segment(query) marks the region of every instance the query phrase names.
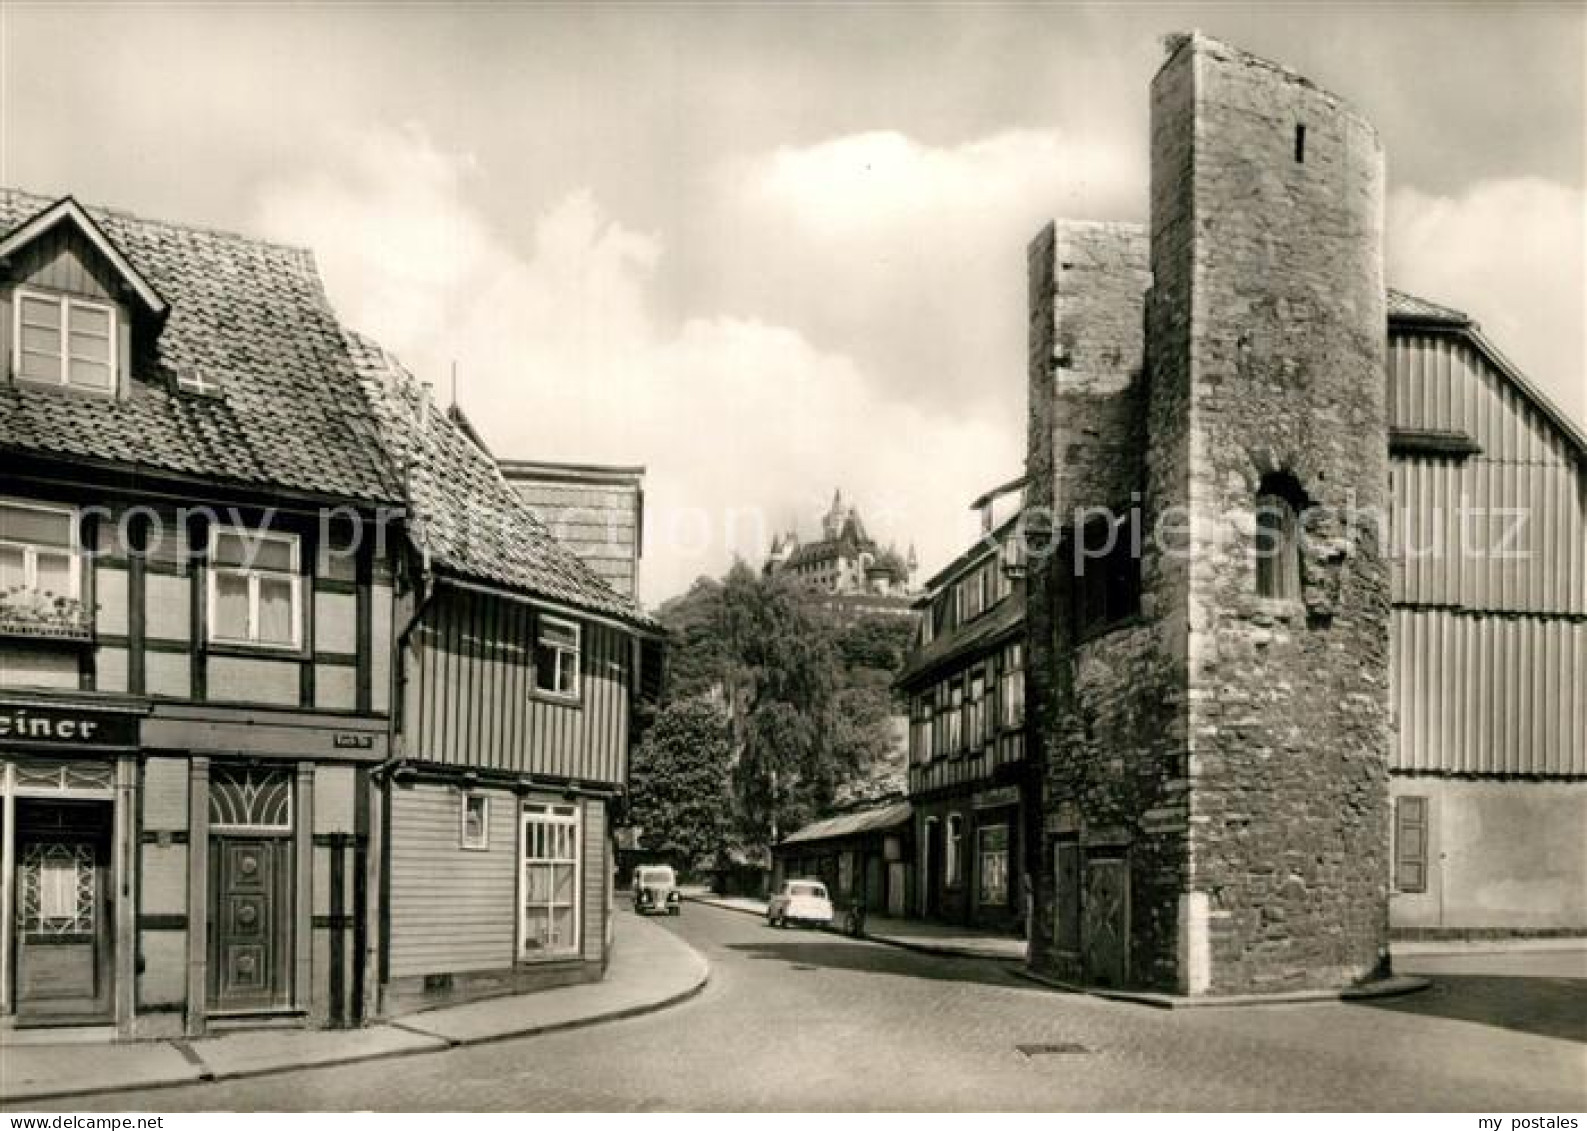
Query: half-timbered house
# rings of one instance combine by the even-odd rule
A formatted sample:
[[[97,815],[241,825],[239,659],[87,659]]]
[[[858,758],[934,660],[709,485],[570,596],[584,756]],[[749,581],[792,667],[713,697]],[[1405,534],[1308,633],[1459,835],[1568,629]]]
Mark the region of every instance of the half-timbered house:
[[[111,1025],[121,1036],[167,1036],[262,1020],[353,1024],[361,1012],[366,899],[364,780],[388,755],[391,574],[377,531],[402,492],[377,446],[375,423],[309,255],[298,249],[0,190],[0,881],[0,1012],[8,1026]]]
[[[642,691],[659,673],[659,632],[630,596],[619,593],[551,534],[480,443],[452,415],[430,408],[427,389],[373,342],[349,337],[369,400],[382,420],[386,449],[406,482],[411,546],[402,570],[396,629],[396,732],[375,800],[383,851],[380,947],[384,1010],[597,979],[607,959],[613,898],[611,816],[626,784],[634,708]]]
[[[908,697],[910,723],[908,789],[914,823],[916,914],[926,918],[1009,931],[1024,921],[1022,840],[1027,834],[1033,787],[1026,760],[1024,703],[1025,599],[1017,530],[1024,481],[1018,478],[978,498],[973,505],[982,515],[982,537],[930,579],[916,604],[921,613],[916,645],[897,681]]]

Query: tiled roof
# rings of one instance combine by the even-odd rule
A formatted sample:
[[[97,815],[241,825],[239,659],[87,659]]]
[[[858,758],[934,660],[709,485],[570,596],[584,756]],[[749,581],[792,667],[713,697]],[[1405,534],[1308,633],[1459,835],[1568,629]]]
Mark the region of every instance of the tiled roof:
[[[1471,320],[1467,314],[1391,288],[1387,292],[1387,310],[1389,317],[1463,325],[1469,324]]]
[[[400,486],[378,451],[373,420],[360,394],[343,338],[308,252],[233,235],[146,220],[118,212],[88,207],[86,213],[169,305],[169,315],[151,350],[135,350],[128,395],[115,399],[17,382],[0,382],[0,449],[110,464],[130,470],[205,478],[237,486],[373,503],[398,500]],[[11,233],[54,203],[45,197],[0,188],[0,234]],[[217,395],[178,393],[173,378],[178,367],[191,367],[223,388]]]
[[[585,611],[612,616],[649,628],[655,624],[632,600],[617,593],[567,548],[558,543],[502,474],[495,461],[443,409],[424,405],[426,391],[418,380],[373,340],[349,332],[345,337],[366,399],[379,423],[380,441],[394,467],[406,468],[409,527],[414,541],[440,570],[467,579],[549,599]]]
[[[894,828],[908,822],[914,813],[910,802],[904,801],[880,807],[823,819],[806,826],[784,838],[779,844],[784,845],[835,839]]]

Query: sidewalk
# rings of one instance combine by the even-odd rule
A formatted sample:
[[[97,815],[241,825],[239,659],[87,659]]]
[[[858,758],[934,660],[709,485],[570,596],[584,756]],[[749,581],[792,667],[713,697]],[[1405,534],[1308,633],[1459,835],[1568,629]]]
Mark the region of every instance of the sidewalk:
[[[261,1029],[198,1039],[106,1043],[0,1044],[0,1107],[15,1109],[35,1100],[228,1079],[392,1057],[563,1030],[655,1011],[691,997],[705,985],[710,970],[702,956],[662,927],[632,915],[618,915],[615,921],[616,939],[606,977],[599,982],[416,1012],[356,1030]]]
[[[868,940],[920,952],[951,956],[1021,962],[1025,960],[1026,944],[1023,938],[978,931],[969,928],[873,915],[866,915],[865,936]],[[685,890],[684,898],[689,901],[764,917],[767,909],[765,901],[736,897],[720,897],[707,892]]]

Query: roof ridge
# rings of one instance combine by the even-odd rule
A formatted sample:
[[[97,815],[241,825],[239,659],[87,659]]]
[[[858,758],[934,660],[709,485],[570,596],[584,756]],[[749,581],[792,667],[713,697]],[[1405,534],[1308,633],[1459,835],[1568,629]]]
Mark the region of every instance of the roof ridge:
[[[378,442],[387,461],[404,465],[393,469],[408,483],[410,524],[422,549],[440,562],[443,569],[485,580],[495,585],[644,624],[653,623],[635,598],[622,595],[578,555],[562,543],[507,478],[492,457],[475,445],[439,405],[421,408],[429,386],[376,340],[353,329],[344,331],[365,396],[374,399],[373,381],[382,383],[380,402],[370,405],[382,427]],[[465,477],[488,489],[486,497],[472,499],[463,518],[457,514],[458,504],[445,496],[446,487]],[[492,510],[500,520],[499,529],[474,527],[475,519],[489,519]],[[425,479],[429,498],[416,498],[413,480]],[[422,423],[413,417],[416,410],[425,414]],[[410,462],[415,474],[406,475]]]
[[[39,211],[69,198],[96,217],[104,216],[167,230],[189,232],[287,252],[306,253],[312,258],[312,251],[307,245],[288,243],[216,226],[149,216],[126,208],[84,201],[70,192],[52,196],[13,186],[0,186],[0,194],[22,200],[39,202]]]

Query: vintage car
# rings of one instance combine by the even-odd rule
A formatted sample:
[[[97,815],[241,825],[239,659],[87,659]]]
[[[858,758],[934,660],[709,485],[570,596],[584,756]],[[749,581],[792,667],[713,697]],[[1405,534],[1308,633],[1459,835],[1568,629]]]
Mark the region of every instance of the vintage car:
[[[681,908],[681,899],[673,869],[665,865],[648,865],[638,867],[635,871],[632,883],[633,908],[637,914],[660,913],[679,915]]]
[[[791,879],[784,883],[768,904],[767,921],[770,926],[782,928],[791,925],[829,926],[833,920],[833,907],[823,882],[811,879]]]

